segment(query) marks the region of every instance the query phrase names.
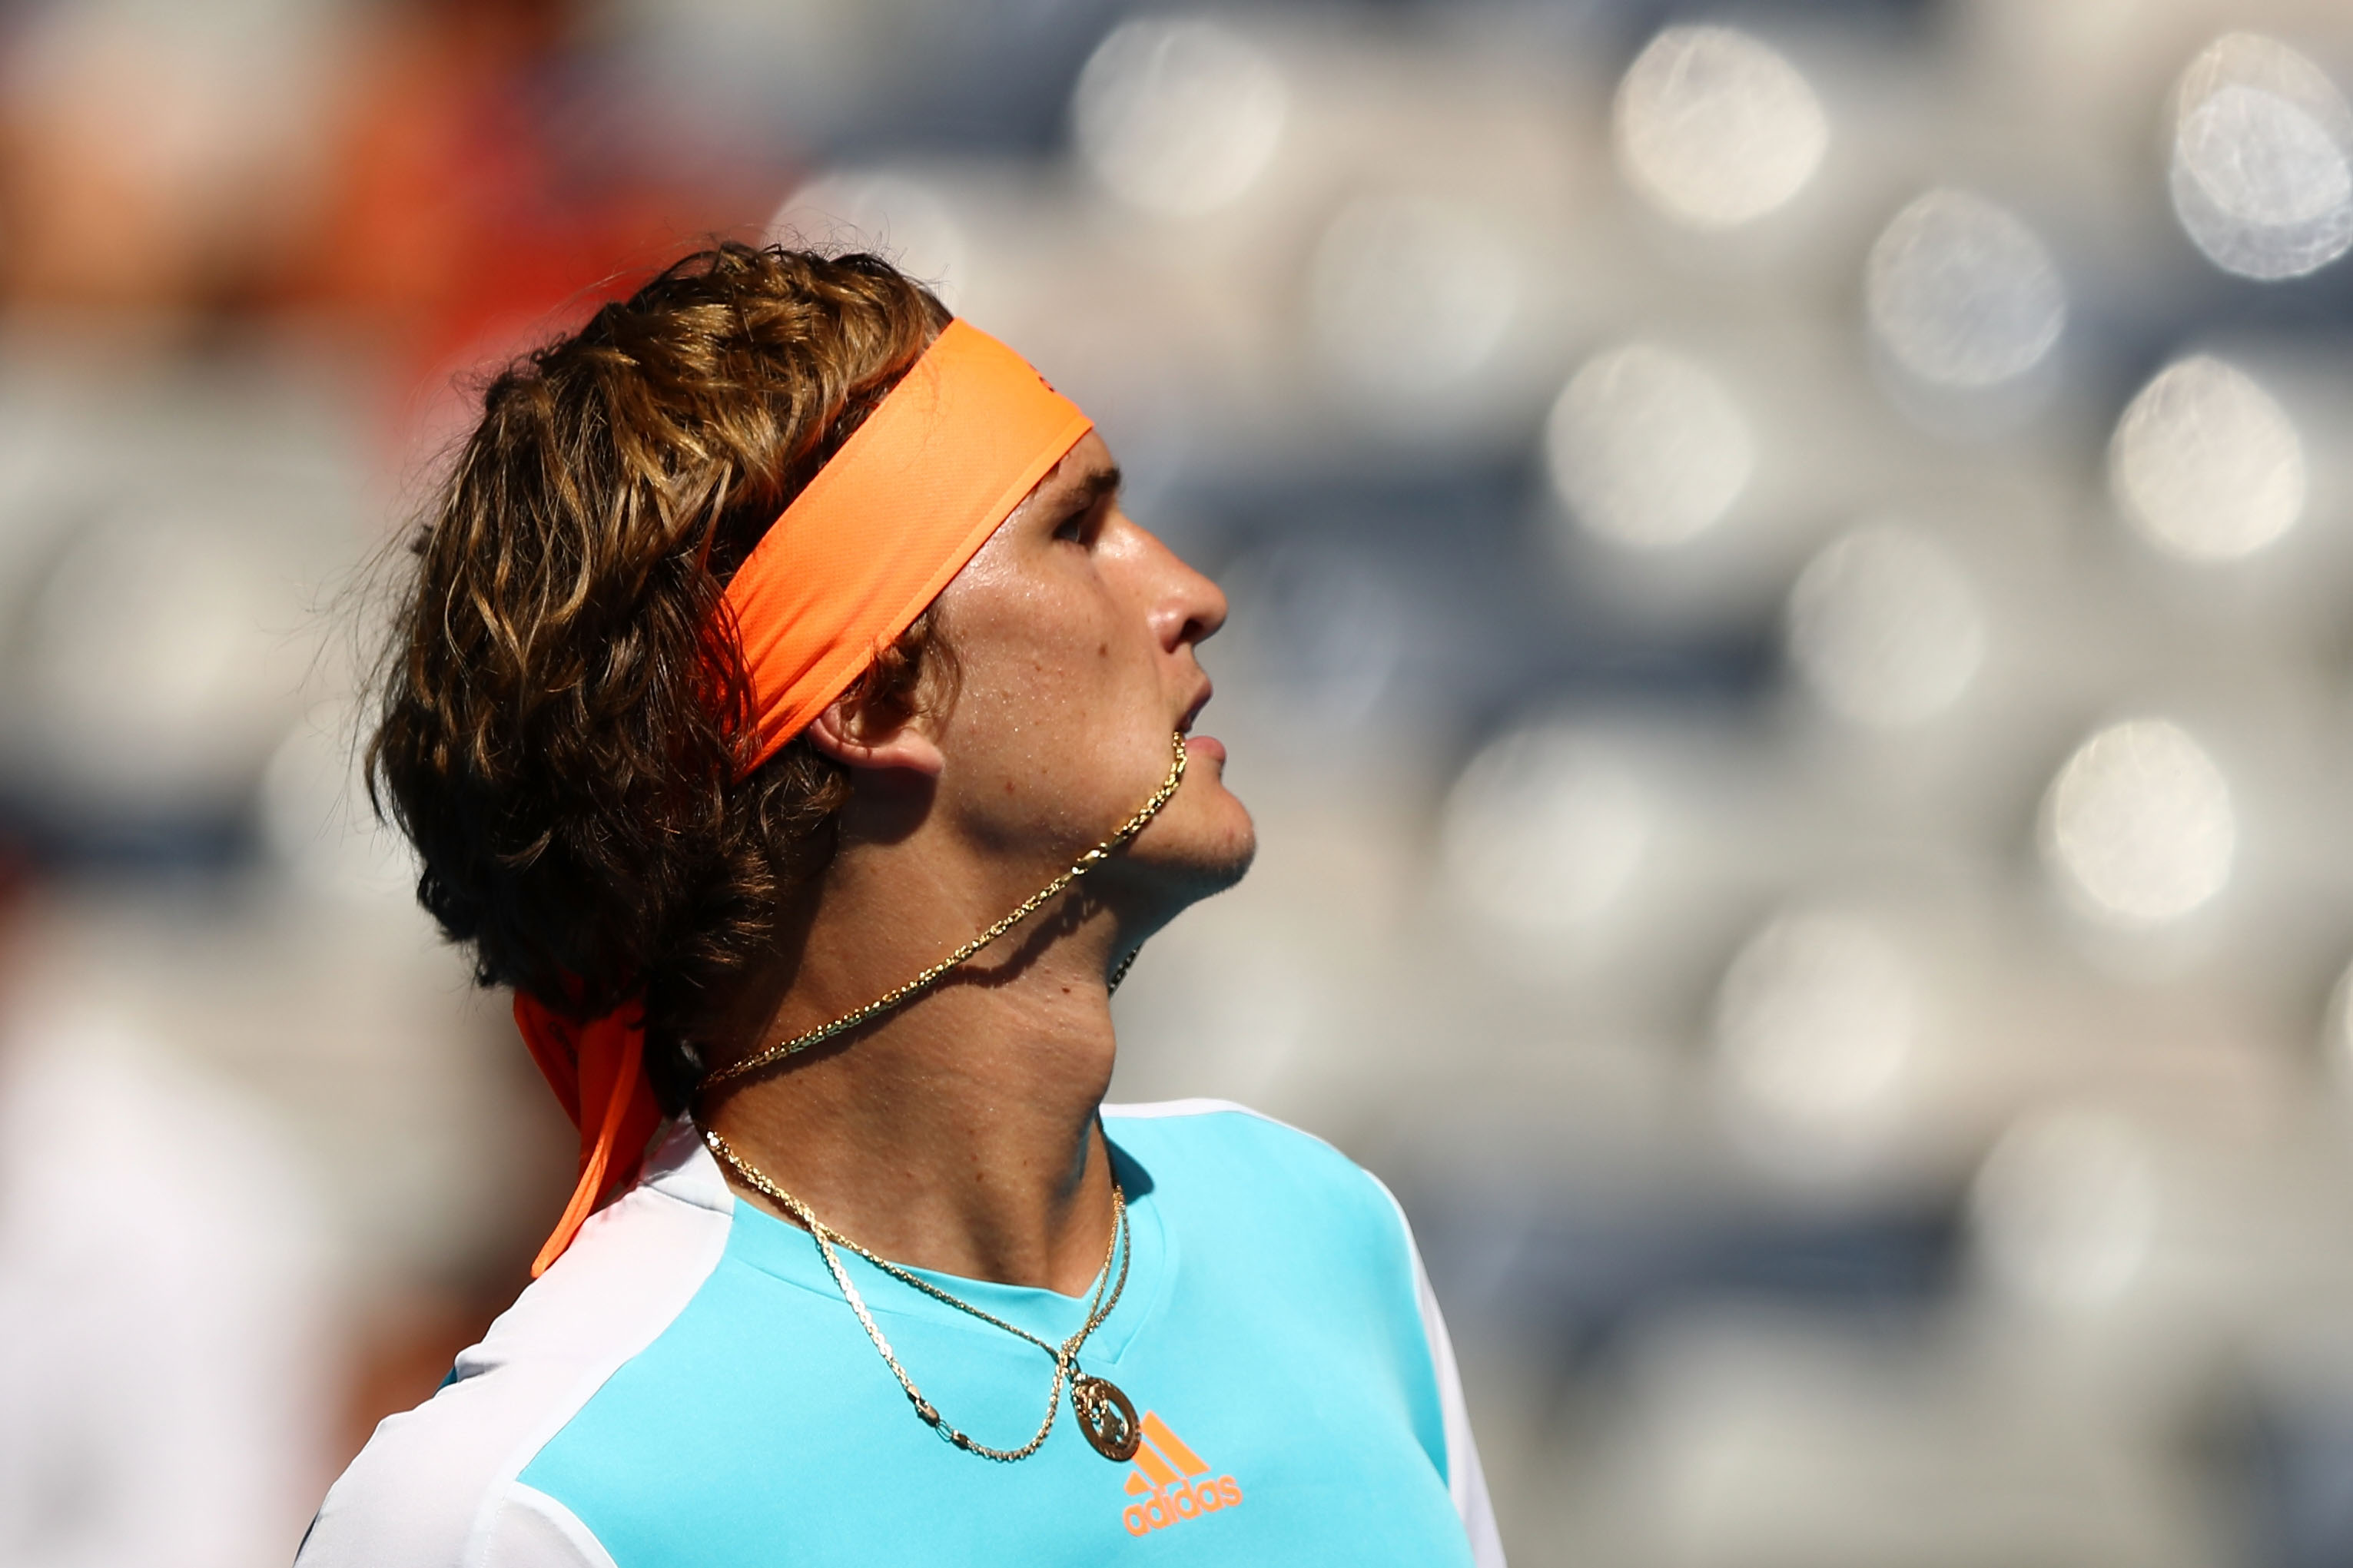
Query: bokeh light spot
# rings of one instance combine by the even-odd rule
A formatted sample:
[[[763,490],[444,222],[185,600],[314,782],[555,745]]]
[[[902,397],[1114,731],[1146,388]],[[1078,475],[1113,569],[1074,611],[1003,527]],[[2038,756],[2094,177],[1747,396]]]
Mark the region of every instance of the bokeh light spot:
[[[1422,403],[1451,392],[1492,361],[1517,309],[1521,289],[1521,265],[1510,242],[1481,211],[1456,203],[1415,195],[1366,197],[1344,207],[1325,229],[1311,268],[1309,319],[1326,364],[1350,383],[1388,399]]]
[[[2155,1178],[2141,1138],[2114,1117],[2078,1110],[2040,1113],[2014,1126],[1999,1141],[1972,1185],[1969,1214],[1976,1245],[1993,1279],[2011,1294],[2038,1305],[2066,1310],[2090,1310],[2107,1304],[2123,1293],[2142,1271],[2154,1240],[2159,1211]]]
[[[1956,389],[1985,389],[2016,378],[2042,363],[2056,344],[2066,322],[2067,304],[2063,285],[2048,250],[2031,229],[2007,209],[1966,191],[1937,188],[1904,207],[1873,244],[1868,261],[1866,298],[1870,323],[1878,341],[1897,363],[1924,381]]]
[[[788,197],[771,222],[771,231],[790,244],[842,245],[873,251],[934,289],[951,309],[955,309],[969,279],[970,246],[967,235],[941,195],[925,182],[904,174],[877,171],[834,173],[808,183]]]
[[[2229,880],[2236,847],[2236,816],[2224,775],[2202,746],[2181,728],[2165,720],[2145,719],[2118,723],[2096,732],[2073,753],[2052,784],[2045,804],[2042,846],[2047,863],[2094,917],[2122,926],[2151,926],[2184,918],[2213,899]]]
[[[1242,195],[1264,172],[1280,142],[1288,110],[1288,93],[1282,73],[1261,50],[1229,28],[1208,19],[1145,17],[1124,23],[1103,41],[1083,68],[1073,100],[1074,132],[1081,153],[1108,191],[1136,208],[1168,216],[1198,216],[1220,208]]]
[[[1802,75],[1779,53],[1749,34],[1722,26],[1674,26],[1661,32],[1634,61],[1621,82],[1615,104],[1615,148],[1620,167],[1630,184],[1666,216],[1695,228],[1722,229],[1744,225],[1788,204],[1816,174],[1829,143],[1829,125],[1819,100]]]
[[[2348,963],[2334,985],[2324,1022],[2323,1048],[2327,1068],[2340,1088],[2353,1088],[2353,963]]]
[[[280,542],[223,506],[166,503],[127,504],[100,517],[72,540],[16,628],[21,689],[37,733],[89,805],[157,811],[224,797],[245,789],[254,757],[276,740],[300,679],[301,651],[274,628],[292,615]]]
[[[2177,216],[2192,241],[2221,268],[2267,281],[2303,275],[2334,260],[2353,247],[2353,110],[2328,76],[2297,52],[2270,38],[2233,33],[2215,41],[2194,60],[2178,86],[2170,189]]]
[[[406,910],[415,889],[418,865],[408,841],[370,810],[358,768],[361,714],[353,702],[336,701],[317,706],[293,726],[270,756],[261,778],[258,800],[260,834],[276,861],[306,884],[337,895],[378,900]]]
[[[2308,496],[2305,445],[2284,409],[2254,379],[2221,360],[2201,355],[2183,360],[2160,372],[2134,399],[2120,420],[2110,450],[2110,489],[2120,510],[2149,542],[2173,555],[2198,562],[2227,562],[2256,552],[2288,531],[2300,520]]]
[[[1985,623],[1967,578],[1944,548],[1924,533],[1898,524],[1875,524],[1854,530],[1828,546],[1809,563],[1790,593],[1787,634],[1789,657],[1810,690],[1827,708],[1851,721],[1878,728],[1916,724],[1947,709],[1962,695],[1981,664],[1985,648]]]
[[[1800,911],[1771,921],[1745,944],[1725,973],[1716,1001],[1713,1036],[1718,1061],[1739,1101],[1785,1127],[1850,1132],[1873,1119],[1897,1084],[1916,1042],[1921,1014],[1917,983],[1902,952],[1874,927],[1846,915]]]
[[[1529,936],[1560,936],[1588,926],[1616,905],[1642,861],[1652,833],[1651,813],[1640,782],[1617,759],[1570,730],[1548,725],[1512,732],[1486,747],[1465,768],[1450,793],[1441,823],[1441,858],[1446,879],[1458,901],[1499,928]]]
[[[1663,548],[1685,542],[1714,526],[1739,498],[1753,474],[1757,447],[1747,421],[1725,387],[1704,367],[1679,354],[1650,344],[1633,344],[1598,354],[1576,374],[1555,404],[1547,425],[1546,457],[1555,490],[1587,531],[1613,542],[1640,549]]]

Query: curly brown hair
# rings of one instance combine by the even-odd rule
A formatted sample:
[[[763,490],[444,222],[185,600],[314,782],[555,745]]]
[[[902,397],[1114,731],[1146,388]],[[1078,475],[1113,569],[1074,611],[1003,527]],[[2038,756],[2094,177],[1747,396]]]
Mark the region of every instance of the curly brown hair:
[[[481,416],[414,543],[415,563],[382,669],[378,721],[365,755],[371,797],[418,849],[420,902],[471,956],[479,984],[512,986],[577,1019],[643,1001],[649,1076],[668,1110],[682,1108],[699,1074],[697,1045],[792,896],[829,862],[848,771],[801,738],[744,776],[749,682],[721,601],[727,579],[777,516],[927,347],[950,317],[935,298],[881,258],[726,244],[693,254],[488,384]],[[906,711],[932,700],[954,664],[927,614],[865,674],[863,698]]]

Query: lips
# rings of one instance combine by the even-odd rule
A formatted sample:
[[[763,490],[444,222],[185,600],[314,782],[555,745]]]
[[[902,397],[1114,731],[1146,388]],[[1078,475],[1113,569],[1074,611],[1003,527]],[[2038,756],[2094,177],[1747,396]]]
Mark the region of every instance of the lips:
[[[1200,713],[1211,699],[1214,687],[1205,681],[1198,694],[1181,717],[1176,727],[1178,733],[1189,734]]]
[[[1227,757],[1225,748],[1213,737],[1193,735],[1192,731],[1202,710],[1212,698],[1213,687],[1205,679],[1198,695],[1177,723],[1178,732],[1187,737],[1188,753],[1195,757],[1213,762],[1222,766]]]

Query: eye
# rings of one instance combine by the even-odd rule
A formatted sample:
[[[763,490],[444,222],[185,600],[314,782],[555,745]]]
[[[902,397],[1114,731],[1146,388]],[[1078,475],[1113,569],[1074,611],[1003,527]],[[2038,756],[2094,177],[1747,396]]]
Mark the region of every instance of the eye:
[[[1100,500],[1071,514],[1057,526],[1053,536],[1057,541],[1072,542],[1083,546],[1091,546],[1100,532],[1104,516],[1110,509],[1107,502]]]

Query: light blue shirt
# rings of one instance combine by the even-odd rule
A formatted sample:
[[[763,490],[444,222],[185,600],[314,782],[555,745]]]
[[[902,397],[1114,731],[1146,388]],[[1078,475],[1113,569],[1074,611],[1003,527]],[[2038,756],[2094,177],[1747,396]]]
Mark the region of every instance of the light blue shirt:
[[[700,1141],[681,1128],[657,1152],[639,1187],[597,1217],[422,1408],[387,1422],[330,1496],[299,1560],[301,1568],[681,1568],[722,1565],[1157,1563],[1501,1564],[1446,1338],[1400,1211],[1377,1182],[1321,1142],[1233,1106],[1195,1101],[1104,1110],[1115,1166],[1129,1197],[1133,1254],[1124,1295],[1081,1353],[1083,1370],[1116,1383],[1142,1415],[1145,1441],[1131,1462],[1109,1462],[1083,1439],[1065,1398],[1050,1436],[1029,1459],[1008,1465],[955,1449],[917,1417],[804,1232],[734,1198]],[[1053,1363],[1045,1352],[841,1255],[878,1325],[928,1401],[982,1443],[1018,1447],[1042,1417]],[[942,1288],[1054,1343],[1084,1321],[1085,1299],[934,1274]]]

